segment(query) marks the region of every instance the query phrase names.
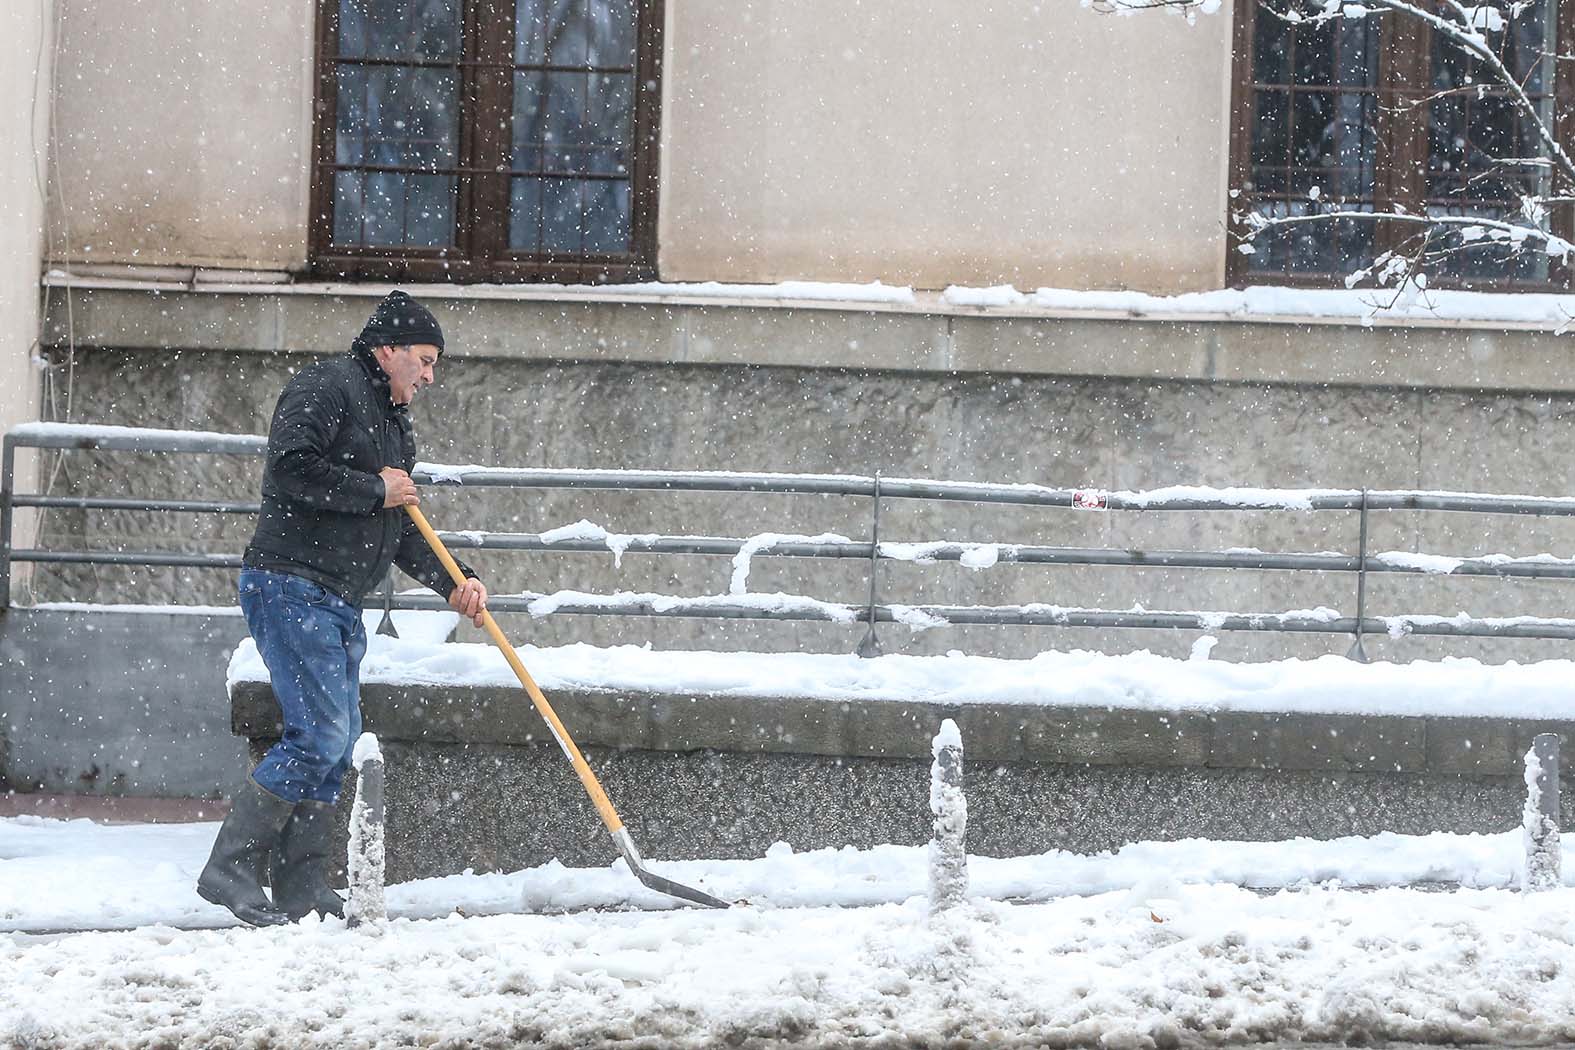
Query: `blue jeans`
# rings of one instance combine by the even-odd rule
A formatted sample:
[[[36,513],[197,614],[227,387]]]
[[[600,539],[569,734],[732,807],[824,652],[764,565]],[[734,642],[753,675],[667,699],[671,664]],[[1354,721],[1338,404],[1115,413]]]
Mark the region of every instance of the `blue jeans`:
[[[258,785],[286,802],[336,802],[344,773],[350,768],[354,745],[362,730],[359,703],[359,667],[366,650],[366,632],[358,609],[313,582],[294,575],[244,568],[239,576],[239,602],[268,673],[284,719],[282,739],[273,746],[251,775]]]

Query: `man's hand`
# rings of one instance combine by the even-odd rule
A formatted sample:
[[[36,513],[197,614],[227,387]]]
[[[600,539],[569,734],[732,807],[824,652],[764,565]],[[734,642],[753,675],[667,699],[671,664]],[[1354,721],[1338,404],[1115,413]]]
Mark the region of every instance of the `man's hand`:
[[[385,467],[379,473],[384,485],[385,493],[383,507],[386,509],[419,504],[420,500],[415,484],[406,471],[392,467]]]
[[[453,590],[448,599],[451,606],[463,616],[470,618],[477,628],[484,626],[484,613],[486,608],[487,592],[485,585],[478,579],[470,578]]]

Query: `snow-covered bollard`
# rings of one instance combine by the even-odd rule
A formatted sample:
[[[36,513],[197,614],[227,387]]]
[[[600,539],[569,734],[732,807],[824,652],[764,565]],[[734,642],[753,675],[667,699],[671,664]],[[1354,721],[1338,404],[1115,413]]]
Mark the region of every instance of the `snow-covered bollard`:
[[[1522,884],[1524,890],[1537,891],[1555,888],[1561,884],[1561,863],[1559,833],[1560,798],[1559,793],[1559,737],[1555,734],[1537,734],[1532,747],[1525,755],[1525,778],[1527,796],[1523,812],[1523,824],[1526,858]]]
[[[349,896],[346,905],[347,924],[353,926],[382,923],[387,916],[384,892],[385,858],[384,847],[384,763],[376,735],[364,732],[358,739],[353,752],[353,763],[357,771],[357,784],[350,822],[348,861]]]
[[[934,821],[929,853],[930,896],[932,913],[942,911],[962,902],[968,894],[968,877],[966,845],[967,804],[963,789],[962,743],[959,730],[954,720],[946,719],[932,742],[932,755],[930,805]]]

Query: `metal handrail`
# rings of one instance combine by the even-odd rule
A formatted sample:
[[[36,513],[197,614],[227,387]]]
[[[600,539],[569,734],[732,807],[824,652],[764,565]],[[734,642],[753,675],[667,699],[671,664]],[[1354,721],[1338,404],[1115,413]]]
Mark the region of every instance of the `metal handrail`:
[[[1039,564],[1353,572],[1363,571],[1363,558],[1335,553],[1276,553],[1240,550],[1210,551],[1063,547],[1001,543],[942,542],[918,544],[897,543],[875,544],[855,540],[814,542],[786,540],[753,552],[753,557],[872,559],[897,562],[960,561],[971,552],[993,547],[1000,562]],[[1461,558],[1449,569],[1370,560],[1383,554],[1370,556],[1364,570],[1370,572],[1446,576],[1495,576],[1524,578],[1575,579],[1575,559],[1511,559]],[[538,552],[607,553],[613,549],[607,541],[583,539],[545,539],[543,534],[454,532],[438,532],[450,547]],[[697,555],[736,555],[750,542],[747,538],[682,535],[618,536],[617,550],[624,552]],[[911,556],[899,548],[923,547],[922,555]]]
[[[1240,613],[1145,610],[1123,611],[1032,604],[1020,606],[874,605],[876,622],[904,624],[930,616],[954,626],[1041,626],[1122,629],[1177,629],[1202,631],[1267,632],[1334,634],[1371,634],[1552,639],[1575,640],[1575,618],[1511,617],[1481,618],[1419,615],[1358,618],[1291,613]],[[819,602],[783,606],[751,604],[745,596],[678,598],[662,595],[586,595],[576,598],[527,592],[488,596],[491,611],[542,615],[536,603],[549,602],[551,615],[635,615],[653,618],[704,618],[826,622],[855,625],[865,622],[868,611],[864,606]],[[395,609],[448,610],[444,599],[426,593],[399,595]]]
[[[969,502],[1104,511],[1327,511],[1417,510],[1575,517],[1575,498],[1400,490],[1166,488],[1148,493],[846,475],[481,467],[421,463],[412,474],[419,484],[493,488],[564,488],[637,491],[827,494],[892,499]],[[750,557],[865,559],[871,561],[960,561],[972,551],[993,547],[997,560],[1011,563],[1265,570],[1575,579],[1575,559],[1464,558],[1440,567],[1368,553],[1225,551],[1150,550],[977,543],[896,544],[846,539],[782,540],[758,549],[745,538],[683,535],[619,536],[607,540],[545,538],[542,534],[440,532],[450,546],[494,550],[737,556],[747,548]],[[1575,639],[1575,621],[1555,618],[1389,617],[1068,609],[1050,606],[933,606],[806,604],[783,607],[751,603],[746,595],[697,598],[615,595],[553,600],[554,613],[910,623],[915,615],[958,624],[1003,624],[1228,631],[1283,631],[1362,635],[1390,633]],[[9,606],[11,562],[66,563],[234,568],[241,563],[237,555],[110,551],[50,551],[12,548],[13,508],[24,507],[256,514],[260,504],[240,501],[159,500],[20,494],[13,491],[16,448],[265,455],[266,439],[260,436],[59,424],[28,424],[5,435],[0,466],[0,612]],[[543,595],[494,595],[491,606],[499,612],[525,611]],[[400,595],[386,601],[391,608],[445,608],[436,596]]]
[[[1122,511],[1360,510],[1365,499],[1370,510],[1421,510],[1549,516],[1575,516],[1575,498],[1412,490],[1278,489],[1205,489],[1177,486],[1146,492],[1134,492],[880,477],[880,497]],[[421,484],[479,487],[574,488],[632,491],[738,492],[875,496],[875,476],[735,472],[536,468],[504,468],[418,463],[411,476]],[[4,440],[18,447],[56,449],[265,455],[267,438],[260,436],[67,424],[24,424],[13,429]],[[1224,492],[1224,498],[1188,495],[1200,491]]]

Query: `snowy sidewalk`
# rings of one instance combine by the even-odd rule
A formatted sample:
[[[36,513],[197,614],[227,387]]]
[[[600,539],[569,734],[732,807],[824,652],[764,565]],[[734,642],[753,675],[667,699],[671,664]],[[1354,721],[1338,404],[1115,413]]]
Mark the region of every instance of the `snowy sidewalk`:
[[[1113,855],[971,860],[974,892],[1030,903],[977,902],[937,919],[926,912],[924,850],[898,847],[796,854],[779,847],[760,860],[655,864],[656,869],[752,906],[728,911],[572,911],[661,905],[619,867],[576,871],[553,865],[509,875],[463,875],[389,888],[395,914],[445,916],[352,931],[336,920],[275,929],[180,932],[155,925],[124,933],[0,936],[0,1046],[194,1046],[325,1047],[393,1045],[699,1046],[994,1045],[1185,1046],[1244,1040],[1566,1041],[1575,1037],[1575,889],[1528,895],[1513,891],[1521,843],[1519,834],[1272,843],[1141,843]],[[23,817],[0,821],[0,923],[21,926],[189,921],[214,912],[191,891],[215,825],[107,826]],[[1416,881],[1474,887],[1443,893],[1403,887]],[[556,914],[484,915],[504,909]]]
[[[1037,901],[1134,889],[1160,897],[1183,883],[1224,883],[1262,891],[1332,882],[1348,887],[1407,887],[1443,884],[1477,888],[1514,888],[1524,849],[1519,829],[1495,835],[1443,834],[1260,843],[1194,841],[1133,843],[1115,854],[1082,855],[1061,851],[1021,858],[969,858],[972,894],[998,900]],[[23,816],[0,820],[0,934],[90,926],[215,925],[231,920],[226,910],[200,900],[193,888],[217,830],[216,823],[109,825]],[[758,859],[652,863],[655,871],[731,900],[747,899],[757,908],[852,907],[901,902],[928,892],[926,848],[893,846],[797,853],[780,843]],[[620,861],[606,868],[570,869],[555,862],[510,874],[456,875],[388,887],[391,913],[408,918],[440,918],[457,910],[467,915],[619,909],[661,910],[676,906],[671,899],[641,886]],[[1564,870],[1575,885],[1575,844],[1567,844]]]

